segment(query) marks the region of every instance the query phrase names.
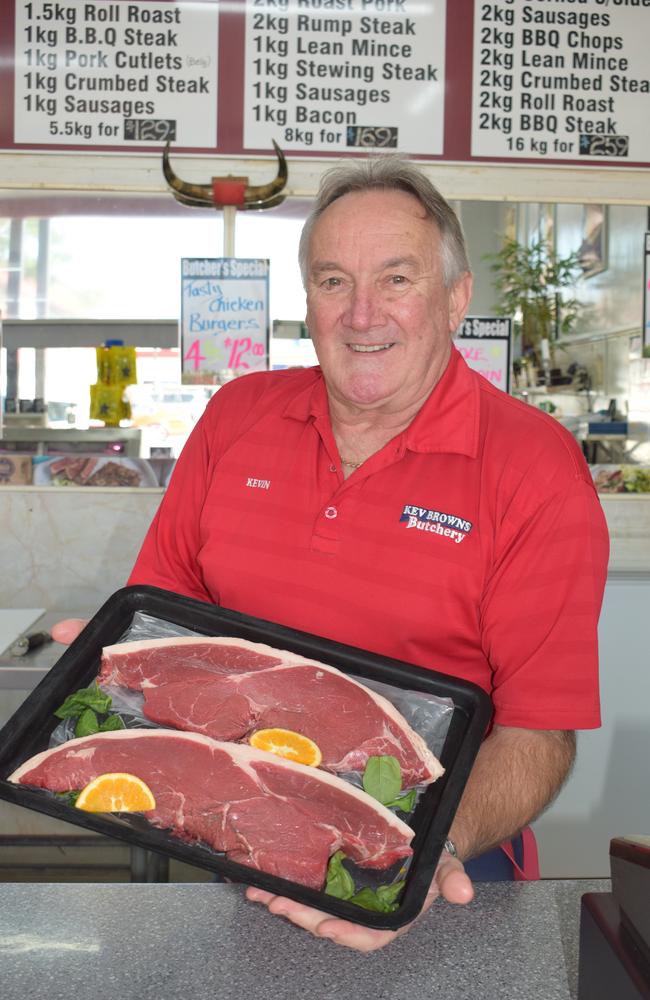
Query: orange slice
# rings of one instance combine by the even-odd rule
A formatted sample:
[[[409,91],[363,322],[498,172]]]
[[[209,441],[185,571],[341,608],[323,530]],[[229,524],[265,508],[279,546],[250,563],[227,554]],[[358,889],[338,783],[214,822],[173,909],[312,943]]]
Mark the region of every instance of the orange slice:
[[[107,773],[99,776],[83,788],[75,803],[76,808],[91,812],[144,812],[155,808],[155,799],[149,787],[137,776],[127,773]]]
[[[297,732],[280,728],[269,728],[255,732],[249,737],[249,742],[253,747],[270,752],[298,763],[317,767],[321,763],[322,755],[318,745],[307,737]]]

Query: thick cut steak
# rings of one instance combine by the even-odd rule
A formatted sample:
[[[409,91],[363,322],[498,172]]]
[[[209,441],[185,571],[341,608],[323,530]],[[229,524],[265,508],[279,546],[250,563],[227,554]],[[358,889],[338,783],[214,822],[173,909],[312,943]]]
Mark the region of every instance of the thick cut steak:
[[[297,731],[315,741],[323,754],[322,768],[337,773],[363,770],[370,755],[393,755],[400,761],[404,788],[438,779],[444,769],[422,740],[390,702],[336,669],[289,652],[240,639],[222,637],[210,639],[204,637],[127,642],[104,648],[99,683],[106,686],[117,685],[144,692],[144,714],[154,722],[182,730],[198,732],[218,740],[242,740],[258,728],[279,727]]]
[[[340,849],[362,867],[383,869],[411,855],[412,829],[374,799],[337,777],[243,745],[221,743],[199,734],[158,730],[146,731],[125,730],[78,738],[30,758],[8,778],[11,782],[62,792],[80,789],[97,776],[115,771],[136,774],[152,789],[157,807],[144,815],[153,824],[190,843],[202,843],[226,855],[231,860],[316,889],[323,887],[329,856]]]

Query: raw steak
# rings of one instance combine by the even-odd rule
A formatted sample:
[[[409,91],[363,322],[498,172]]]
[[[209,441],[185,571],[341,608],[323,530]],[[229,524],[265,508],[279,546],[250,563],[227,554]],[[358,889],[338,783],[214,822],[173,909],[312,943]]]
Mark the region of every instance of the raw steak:
[[[137,775],[153,790],[157,808],[145,814],[154,826],[168,830],[186,842],[206,844],[234,861],[316,889],[323,887],[329,857],[339,849],[363,867],[383,869],[411,855],[412,829],[374,799],[339,778],[243,745],[220,743],[199,734],[162,731],[125,730],[78,738],[30,758],[7,779],[12,782],[61,792],[80,789],[102,773],[125,772]]]
[[[121,643],[104,648],[99,682],[103,685],[117,685],[144,692],[144,716],[162,725],[201,733],[219,740],[242,740],[257,729],[279,727],[294,730],[313,739],[322,751],[322,768],[337,773],[363,770],[370,755],[394,755],[400,763],[404,787],[431,782],[443,774],[443,768],[422,740],[390,702],[336,669],[289,652],[235,638],[220,637],[210,639],[202,637]]]

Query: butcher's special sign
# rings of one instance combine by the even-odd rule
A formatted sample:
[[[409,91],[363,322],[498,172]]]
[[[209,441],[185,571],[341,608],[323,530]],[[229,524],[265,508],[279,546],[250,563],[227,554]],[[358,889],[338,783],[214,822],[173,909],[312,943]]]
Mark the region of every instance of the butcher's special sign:
[[[184,382],[219,382],[225,376],[230,377],[268,368],[270,327],[269,318],[269,261],[265,259],[223,258],[182,258],[181,263],[181,344],[182,376]]]
[[[169,140],[179,152],[209,151],[223,156],[268,155],[273,140],[292,155],[345,156],[371,150],[395,150],[411,156],[455,161],[561,163],[639,167],[650,165],[650,70],[647,55],[650,0],[268,0],[113,0],[4,0],[0,31],[0,148],[8,150],[63,150],[152,151]]]

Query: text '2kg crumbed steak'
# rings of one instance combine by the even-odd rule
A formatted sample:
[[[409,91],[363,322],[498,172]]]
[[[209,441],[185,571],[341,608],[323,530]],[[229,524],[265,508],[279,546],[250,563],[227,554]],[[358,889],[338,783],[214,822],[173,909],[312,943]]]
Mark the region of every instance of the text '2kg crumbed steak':
[[[104,686],[116,685],[144,692],[144,715],[161,725],[204,734],[218,740],[239,741],[257,729],[277,727],[296,731],[312,739],[322,751],[322,768],[335,773],[363,770],[370,756],[393,755],[400,763],[404,788],[436,780],[444,770],[421,738],[389,701],[332,667],[271,646],[231,637],[186,637],[121,643],[104,648],[99,683]]]
[[[11,782],[62,792],[80,789],[101,774],[126,771],[142,779],[152,791],[157,807],[144,815],[151,823],[190,843],[202,843],[227,855],[228,859],[315,889],[323,888],[329,857],[340,849],[361,867],[384,869],[410,855],[413,830],[378,802],[340,778],[243,745],[220,743],[202,735],[161,730],[122,730],[75,739],[30,758],[8,778]]]

